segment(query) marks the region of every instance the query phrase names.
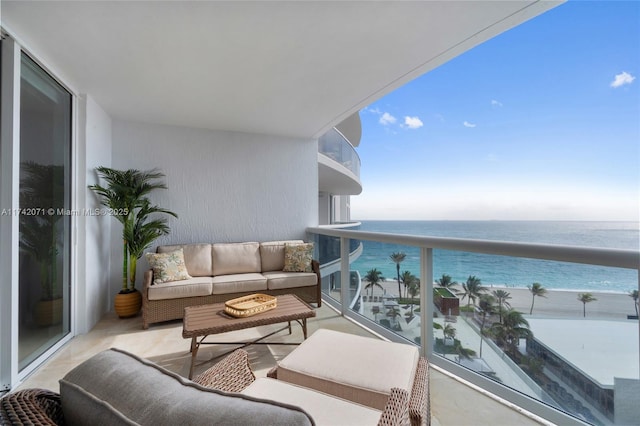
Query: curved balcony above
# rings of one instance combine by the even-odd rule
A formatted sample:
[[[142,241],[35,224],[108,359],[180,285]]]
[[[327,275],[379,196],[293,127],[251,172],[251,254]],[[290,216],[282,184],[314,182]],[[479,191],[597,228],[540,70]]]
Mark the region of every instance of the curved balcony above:
[[[356,151],[347,139],[338,130],[334,128],[319,138],[318,143],[318,157],[319,189],[320,191],[338,195],[356,195],[361,193],[362,189],[362,185],[360,181],[360,159]]]

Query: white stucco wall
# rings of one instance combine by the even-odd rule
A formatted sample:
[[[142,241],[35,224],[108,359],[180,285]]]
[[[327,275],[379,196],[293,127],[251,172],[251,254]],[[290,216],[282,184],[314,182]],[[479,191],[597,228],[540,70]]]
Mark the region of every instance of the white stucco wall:
[[[113,167],[121,169],[134,168],[142,170],[158,168],[166,175],[168,190],[158,191],[151,196],[154,202],[177,213],[178,219],[168,218],[172,233],[156,241],[151,250],[159,244],[214,242],[265,241],[279,239],[305,238],[305,228],[318,224],[318,200],[317,141],[296,139],[273,136],[149,124],[113,119]],[[118,282],[121,254],[119,245],[112,243],[112,282]],[[142,273],[148,267],[144,258],[139,263],[136,286],[141,287]],[[112,226],[113,241],[118,241],[120,231],[119,226]],[[114,295],[119,287],[111,285]]]
[[[76,219],[77,244],[76,255],[76,295],[77,333],[86,333],[96,324],[103,314],[111,309],[112,292],[110,288],[111,238],[112,218],[104,216],[94,216],[78,215]],[[101,208],[97,198],[86,186],[97,183],[96,167],[102,165],[111,166],[111,119],[97,103],[89,96],[83,96],[78,99],[78,136],[75,150],[77,171],[76,194],[77,210]]]

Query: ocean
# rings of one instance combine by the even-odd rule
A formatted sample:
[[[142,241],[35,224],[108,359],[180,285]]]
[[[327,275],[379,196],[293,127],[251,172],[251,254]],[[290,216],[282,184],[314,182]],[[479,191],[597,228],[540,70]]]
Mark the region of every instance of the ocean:
[[[402,234],[491,240],[639,250],[640,246],[640,227],[638,222],[578,222],[556,221],[361,221],[360,230]],[[434,250],[434,280],[446,274],[450,275],[454,281],[463,282],[471,275],[478,277],[484,286],[494,285],[525,288],[536,281],[548,289],[577,290],[593,292],[618,292],[625,293],[638,288],[638,272],[633,270],[530,259],[526,259],[441,250]],[[351,270],[358,270],[363,277],[369,269],[378,268],[387,279],[396,279],[396,265],[388,257],[394,252],[406,252],[406,258],[401,264],[401,272],[408,271],[419,277],[419,248],[367,241],[363,241],[363,253],[351,266]]]

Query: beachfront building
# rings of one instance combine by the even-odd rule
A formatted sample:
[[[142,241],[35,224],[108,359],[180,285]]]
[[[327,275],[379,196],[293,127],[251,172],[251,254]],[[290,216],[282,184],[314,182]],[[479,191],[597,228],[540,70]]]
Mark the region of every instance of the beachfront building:
[[[5,391],[16,387],[76,337],[88,334],[110,310],[119,287],[120,231],[108,214],[92,215],[99,203],[86,186],[97,183],[96,166],[162,170],[169,188],[153,200],[179,214],[169,221],[171,232],[156,243],[255,241],[330,237],[341,253],[336,267],[342,282],[350,281],[351,241],[366,237],[345,229],[328,229],[317,226],[348,220],[348,197],[361,191],[356,158],[330,159],[318,140],[336,131],[356,145],[352,124],[358,111],[387,93],[481,43],[560,4],[546,1],[486,2],[28,2],[2,0],[0,5],[2,33],[0,176],[0,262],[5,282],[0,288],[0,383]],[[54,271],[45,272],[56,290],[62,314],[56,326],[33,328],[33,312],[41,295],[33,265],[21,249],[21,192],[29,163],[50,166],[52,187],[41,198],[47,215],[57,219],[47,235],[59,241]],[[454,397],[443,390],[455,388],[460,377],[477,382],[483,391],[464,404],[494,414],[495,394],[543,417],[568,424],[579,421],[520,394],[474,376],[460,366],[433,357],[431,321],[427,314],[419,329],[423,352],[432,358],[434,371],[443,371],[445,386],[431,399],[442,408]],[[503,251],[495,246],[472,247],[459,242],[443,248],[549,257],[565,260],[563,256],[537,247]],[[373,237],[420,246],[424,258],[421,282],[430,287],[429,257],[433,242],[397,237]],[[351,312],[353,294],[343,285],[337,301],[331,301],[344,316],[371,327],[376,326]],[[621,253],[612,266],[635,268],[638,263],[633,254]],[[433,304],[428,290],[420,293],[423,312]],[[573,256],[598,265],[607,255]],[[381,336],[398,340],[398,336],[381,329]],[[330,178],[342,177],[338,186],[329,186]],[[533,422],[536,417],[528,414],[521,422]],[[461,394],[472,388],[458,387]]]

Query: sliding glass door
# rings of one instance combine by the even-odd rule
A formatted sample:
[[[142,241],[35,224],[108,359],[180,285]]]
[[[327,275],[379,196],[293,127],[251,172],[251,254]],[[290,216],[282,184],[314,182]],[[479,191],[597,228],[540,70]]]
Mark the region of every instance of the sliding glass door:
[[[29,57],[22,52],[20,68],[20,100],[19,196],[19,241],[18,282],[19,301],[18,308],[18,370],[22,371],[70,332],[70,291],[71,175],[72,95]]]

